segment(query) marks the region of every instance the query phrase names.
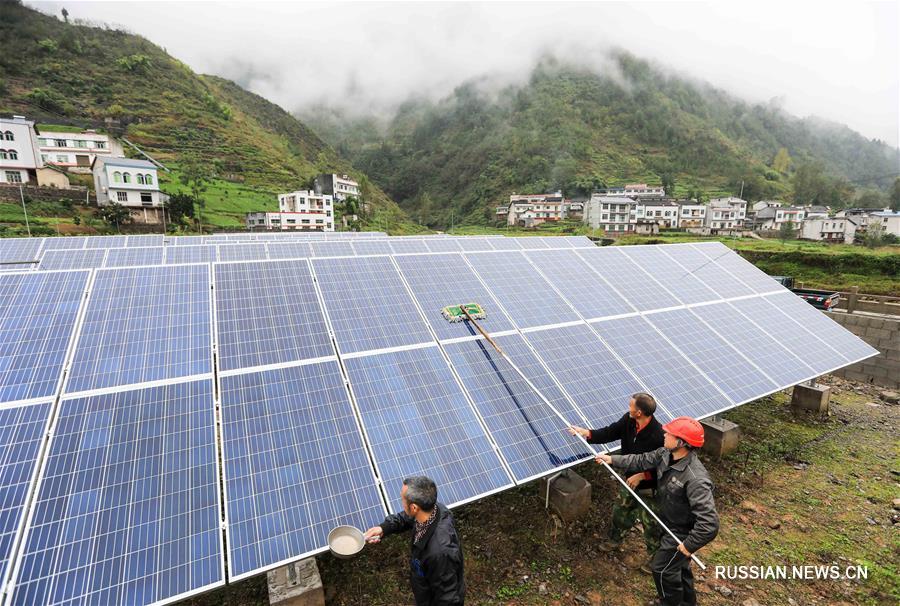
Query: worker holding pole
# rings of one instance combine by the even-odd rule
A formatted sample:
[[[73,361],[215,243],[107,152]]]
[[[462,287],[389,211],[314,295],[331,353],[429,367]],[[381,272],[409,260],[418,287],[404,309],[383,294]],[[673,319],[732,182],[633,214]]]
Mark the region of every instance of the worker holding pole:
[[[707,471],[694,451],[704,444],[704,433],[702,425],[694,419],[680,416],[664,426],[664,447],[648,453],[625,455],[598,454],[596,461],[622,470],[627,474],[655,467],[657,476],[657,501],[661,521],[679,538],[680,543],[668,534],[662,535],[660,547],[653,559],[651,566],[660,606],[695,606],[696,600],[691,563],[691,555],[715,538],[719,529],[719,520],[713,497],[713,484]]]
[[[621,454],[640,454],[655,451],[663,446],[663,427],[655,417],[656,401],[649,393],[637,392],[630,398],[628,412],[614,423],[598,429],[590,429],[574,426],[568,428],[569,434],[582,436],[588,443],[597,444],[621,441]],[[618,498],[613,506],[609,538],[598,546],[602,551],[610,552],[619,548],[627,532],[640,520],[643,528],[644,539],[649,560],[640,569],[650,575],[649,561],[659,548],[661,530],[651,515],[631,494],[625,486],[620,486]],[[656,470],[654,465],[629,476],[625,481],[646,503],[655,509],[654,500],[656,484]]]

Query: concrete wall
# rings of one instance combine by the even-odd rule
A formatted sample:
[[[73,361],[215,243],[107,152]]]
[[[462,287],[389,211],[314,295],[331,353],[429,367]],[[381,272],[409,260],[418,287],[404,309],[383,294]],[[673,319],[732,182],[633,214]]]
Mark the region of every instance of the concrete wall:
[[[881,352],[881,354],[833,373],[847,379],[875,384],[894,389],[900,388],[900,318],[896,319],[859,314],[849,314],[841,312],[826,312],[828,316]]]

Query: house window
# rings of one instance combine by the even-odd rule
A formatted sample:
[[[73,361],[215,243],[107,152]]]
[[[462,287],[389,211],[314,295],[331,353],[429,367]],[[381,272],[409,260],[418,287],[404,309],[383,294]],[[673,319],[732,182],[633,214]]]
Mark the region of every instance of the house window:
[[[22,183],[22,177],[20,171],[6,171],[6,178],[7,182],[12,183]]]
[[[7,154],[6,150],[4,150],[0,149],[0,159],[7,159]]]
[[[18,158],[18,154],[16,150],[8,150],[7,153],[8,159],[13,160],[17,160]]]
[[[140,196],[142,204],[152,204],[153,200],[152,199],[152,194],[149,192],[141,192]]]
[[[95,147],[98,149],[105,149],[106,147],[106,143],[103,141],[96,141],[95,143]]]
[[[42,162],[47,163],[49,160],[49,155],[45,154],[41,154],[41,158]],[[6,157],[5,153],[1,149],[0,151],[0,159],[5,159]]]
[[[131,178],[130,173],[125,172],[125,173],[122,174],[123,182],[125,183],[129,183],[131,182]]]
[[[67,163],[68,161],[68,156],[66,155],[56,155],[56,162],[61,163]]]
[[[67,144],[66,140],[62,139],[56,139],[55,142],[55,146],[58,147],[63,147],[63,148],[67,146]]]
[[[5,131],[4,136],[3,138],[8,141],[14,141],[14,136],[12,132],[10,131]]]
[[[142,174],[140,173],[138,173],[136,179],[138,184],[144,184],[144,178]]]
[[[128,193],[123,191],[119,191],[118,193],[117,191],[117,201],[120,202],[127,202],[128,200]]]
[[[76,147],[81,148],[88,148],[87,141],[83,140],[76,140],[75,145],[76,143]]]
[[[153,178],[151,174],[148,174],[144,175],[144,183],[148,185],[152,185],[153,183]]]
[[[122,173],[118,171],[117,171],[113,173],[113,181],[116,183],[121,183],[122,181]]]

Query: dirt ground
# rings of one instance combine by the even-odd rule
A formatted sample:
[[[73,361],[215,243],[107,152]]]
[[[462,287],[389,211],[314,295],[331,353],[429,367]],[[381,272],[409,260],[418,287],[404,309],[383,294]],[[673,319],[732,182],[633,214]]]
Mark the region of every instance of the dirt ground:
[[[827,377],[822,382],[833,385],[831,413],[826,417],[791,414],[788,393],[780,393],[744,406],[724,416],[740,425],[743,436],[738,450],[718,461],[702,456],[714,480],[722,529],[717,539],[698,554],[709,565],[706,574],[695,569],[700,605],[738,604],[742,606],[900,604],[900,510],[900,460],[900,407],[881,399],[881,389]],[[638,570],[645,557],[639,530],[632,531],[621,552],[606,554],[596,548],[606,534],[616,485],[600,465],[585,463],[574,469],[593,483],[591,514],[568,525],[546,510],[536,481],[454,510],[466,557],[467,604],[492,605],[546,605],[641,606],[656,595],[651,578]],[[317,558],[329,606],[411,605],[407,577],[408,537],[391,537],[352,560],[342,561],[323,554]],[[831,565],[867,567],[867,580],[730,580],[715,577],[715,566]],[[195,606],[251,604],[268,604],[265,576],[260,576],[186,602]]]

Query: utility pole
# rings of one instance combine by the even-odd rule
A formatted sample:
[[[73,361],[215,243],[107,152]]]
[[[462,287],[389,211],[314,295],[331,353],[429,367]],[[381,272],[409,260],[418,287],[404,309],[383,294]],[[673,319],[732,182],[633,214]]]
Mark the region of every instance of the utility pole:
[[[30,227],[27,215],[27,211],[24,196],[23,187],[20,183],[19,187],[20,191],[20,197],[22,204],[26,225],[28,236],[31,237]]]
[[[740,191],[739,198],[742,199],[743,190],[744,186],[744,180],[742,180],[741,185]]]

